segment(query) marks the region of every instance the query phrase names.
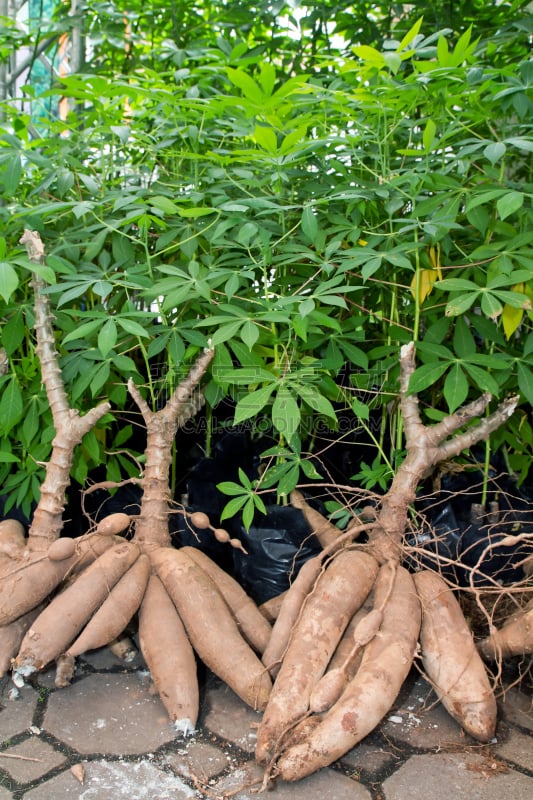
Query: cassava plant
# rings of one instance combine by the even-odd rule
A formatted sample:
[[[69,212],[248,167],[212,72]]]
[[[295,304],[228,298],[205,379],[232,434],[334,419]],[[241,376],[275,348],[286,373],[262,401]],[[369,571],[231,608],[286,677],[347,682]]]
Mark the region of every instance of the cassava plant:
[[[408,388],[415,369],[415,345],[404,345],[400,357],[400,399],[407,454],[379,505],[342,533],[311,509],[300,494],[293,496],[323,544],[322,554],[306,562],[280,603],[273,627],[240,586],[203,554],[191,548],[172,548],[168,523],[171,501],[168,483],[173,444],[178,426],[196,414],[204,400],[197,387],[213,359],[213,350],[205,350],[161,410],[152,411],[132,380],[128,388],[146,424],[147,438],[140,513],[135,519],[122,512],[105,517],[90,534],[75,540],[60,538],[62,498],[76,440],[69,434],[79,416],[68,410],[53,341],[49,307],[38,281],[35,286],[36,332],[44,380],[58,427],[42,500],[26,542],[19,526],[2,524],[2,595],[0,636],[12,657],[15,682],[52,663],[57,663],[56,684],[63,687],[71,681],[77,655],[115,641],[137,613],[141,649],[170,718],[185,735],[195,728],[199,699],[194,652],[248,704],[265,712],[258,731],[256,757],[265,767],[265,781],[277,774],[287,781],[297,780],[334,761],[367,735],[388,711],[410,669],[420,641],[423,666],[442,702],[469,734],[485,742],[493,736],[496,723],[496,704],[491,684],[459,606],[447,584],[436,572],[421,569],[413,575],[404,567],[404,535],[418,485],[442,460],[449,460],[490,435],[512,415],[519,399],[513,396],[483,417],[491,397],[484,395],[431,426],[423,424],[417,395]],[[27,232],[24,237],[31,259],[42,261],[44,251],[38,234]],[[210,527],[209,519],[197,511],[190,520],[199,527]],[[132,528],[131,538],[119,536]],[[229,538],[217,529],[220,541]],[[366,542],[356,541],[364,532]]]
[[[205,663],[254,708],[264,709],[270,688],[270,679],[254,649],[262,653],[270,634],[270,625],[239,585],[217,568],[171,546],[168,521],[170,497],[168,480],[176,429],[197,413],[204,401],[198,386],[213,356],[213,350],[204,350],[162,409],[153,413],[131,380],[129,390],[139,408],[147,428],[146,462],[143,476],[138,480],[144,489],[140,513],[134,520],[122,512],[105,518],[91,533],[75,540],[60,538],[62,501],[68,480],[73,451],[80,438],[80,424],[86,428],[109,409],[107,402],[81,418],[67,406],[53,338],[49,305],[37,281],[35,287],[36,331],[43,376],[57,428],[51,460],[47,466],[42,496],[26,541],[12,525],[1,524],[0,537],[6,545],[2,553],[2,601],[0,609],[0,636],[5,647],[10,649],[16,681],[57,661],[56,685],[65,686],[72,677],[76,655],[113,642],[138,611],[141,648],[167,711],[179,730],[186,733],[194,729],[198,713],[198,690],[193,646]],[[31,259],[41,261],[44,253],[39,235],[28,231],[24,237]],[[200,528],[210,524],[197,514],[191,518]],[[135,530],[130,540],[117,536],[131,526]],[[223,632],[224,647],[220,646],[219,632]]]

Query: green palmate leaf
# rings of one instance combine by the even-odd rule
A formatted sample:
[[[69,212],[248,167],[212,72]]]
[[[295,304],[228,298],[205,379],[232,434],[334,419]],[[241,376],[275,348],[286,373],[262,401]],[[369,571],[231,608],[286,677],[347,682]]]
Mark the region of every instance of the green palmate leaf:
[[[290,441],[299,428],[301,415],[297,401],[292,394],[286,387],[283,386],[278,389],[272,408],[272,422],[277,431],[284,436],[287,441]]]
[[[150,338],[150,333],[141,325],[133,320],[127,318],[123,316],[118,316],[116,319],[116,323],[125,331],[130,334],[143,338]]]
[[[245,395],[236,405],[234,416],[234,424],[236,425],[245,420],[255,416],[265,409],[270,400],[276,384],[271,384]]]
[[[21,425],[23,443],[26,448],[29,449],[31,442],[38,433],[40,421],[40,417],[36,402],[30,402],[25,411],[23,424]]]
[[[100,318],[82,324],[70,331],[63,339],[63,343],[65,344],[71,341],[81,340],[85,338],[90,338],[90,336],[101,328],[102,324],[102,319]]]
[[[110,319],[105,322],[98,335],[98,347],[104,358],[106,358],[110,352],[115,346],[117,342],[117,327],[114,319]]]
[[[318,229],[318,223],[314,212],[311,206],[307,206],[303,209],[301,221],[302,229],[307,239],[310,243],[314,244]]]
[[[0,429],[4,435],[7,435],[20,420],[23,414],[23,403],[21,391],[14,376],[3,389],[0,398]]]
[[[423,141],[424,149],[426,153],[430,153],[436,136],[436,126],[435,122],[431,119],[429,119],[426,124],[423,134]]]
[[[467,361],[463,363],[464,370],[470,375],[476,386],[483,391],[495,396],[499,395],[499,386],[496,380],[490,373]],[[491,360],[490,366],[494,369],[494,364],[497,360],[497,357],[491,357],[490,362]]]
[[[315,303],[314,298],[308,297],[299,304],[299,312],[302,318],[311,313],[315,308]]]
[[[6,262],[0,262],[0,295],[6,302],[10,301],[11,297],[17,289],[19,284],[19,280],[16,272],[11,265]]]
[[[23,314],[19,308],[13,315],[0,329],[1,343],[5,350],[7,355],[11,356],[23,342],[26,334],[26,329]]]
[[[277,487],[278,496],[285,497],[289,495],[294,490],[298,483],[300,472],[298,462],[289,466],[279,480]]]
[[[502,312],[503,308],[502,304],[493,293],[483,292],[481,299],[481,309],[484,314],[491,319],[497,319]]]
[[[93,398],[97,396],[108,379],[110,374],[110,365],[109,361],[105,361],[97,367],[89,384]]]
[[[10,452],[0,451],[0,463],[20,463],[20,458]]]
[[[249,320],[247,320],[242,327],[240,331],[240,336],[243,341],[251,351],[254,346],[259,338],[260,331],[257,324]]]
[[[210,337],[213,345],[214,346],[232,339],[239,331],[243,324],[242,320],[235,320],[233,321],[219,326]]]
[[[479,292],[470,292],[470,293],[455,296],[450,299],[446,306],[445,312],[446,316],[457,316],[466,312],[475,302],[478,296]]]
[[[295,387],[298,395],[315,411],[331,419],[336,421],[336,414],[331,402],[314,387],[309,385],[300,384]]]
[[[246,530],[249,530],[254,518],[256,508],[253,497],[249,497],[244,506],[242,512],[242,521],[244,526]]]
[[[231,82],[243,92],[244,96],[253,101],[259,103],[263,102],[264,96],[262,90],[252,77],[242,70],[227,67],[226,72]]]
[[[220,516],[220,520],[222,521],[226,519],[231,518],[236,515],[249,500],[249,496],[246,494],[242,494],[238,497],[235,497],[226,504],[223,509]],[[216,488],[220,488],[220,484],[219,486]],[[241,491],[242,493],[242,486]]]
[[[97,438],[94,431],[92,430],[83,436],[82,442],[82,446],[87,456],[95,462],[95,463],[99,463],[100,450],[100,446]]]
[[[414,372],[409,382],[409,392],[416,394],[435,384],[442,376],[448,368],[448,363],[439,362],[435,363],[425,364],[417,368]]]
[[[448,405],[449,411],[452,412],[464,403],[468,395],[469,386],[468,381],[460,365],[457,363],[453,365],[448,373],[444,382],[443,393]]]
[[[502,142],[494,142],[485,147],[483,152],[485,156],[493,165],[500,161],[506,153],[507,149],[505,144]]]
[[[517,370],[518,386],[520,391],[529,403],[533,406],[533,371],[523,363],[519,362],[517,365]]]
[[[512,215],[522,207],[524,202],[524,195],[522,192],[512,191],[499,198],[496,204],[500,218],[503,220]]]
[[[4,167],[2,173],[2,180],[4,184],[4,190],[8,197],[14,196],[18,188],[21,179],[22,171],[21,153],[15,153],[4,163]]]
[[[370,416],[370,410],[368,406],[361,401],[357,399],[351,401],[351,408],[354,413],[356,418],[364,420],[369,420]]]

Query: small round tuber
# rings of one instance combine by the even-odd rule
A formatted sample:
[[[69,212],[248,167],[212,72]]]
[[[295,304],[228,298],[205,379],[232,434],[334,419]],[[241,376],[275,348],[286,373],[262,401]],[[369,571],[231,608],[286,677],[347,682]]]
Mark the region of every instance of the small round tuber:
[[[193,526],[199,529],[207,529],[211,527],[211,524],[209,518],[206,513],[200,512],[194,512],[189,515],[190,522]]]
[[[94,533],[105,536],[109,536],[118,534],[126,530],[129,526],[131,522],[131,517],[125,513],[121,512],[116,512],[105,517],[98,523]]]
[[[213,532],[215,537],[218,542],[225,543],[229,542],[231,538],[229,533],[224,529],[220,528],[216,528]]]
[[[76,548],[75,540],[68,538],[59,538],[52,543],[49,547],[47,553],[48,558],[53,561],[62,561],[74,555]]]

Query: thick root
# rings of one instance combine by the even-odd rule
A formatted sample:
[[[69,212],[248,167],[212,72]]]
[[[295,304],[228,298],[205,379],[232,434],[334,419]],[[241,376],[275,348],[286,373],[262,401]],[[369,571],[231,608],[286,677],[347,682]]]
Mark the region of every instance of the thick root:
[[[170,718],[181,733],[186,735],[194,731],[199,711],[199,694],[195,656],[183,624],[175,607],[165,588],[157,576],[151,574],[141,606],[139,616],[139,636],[141,649],[162,702]]]
[[[219,590],[231,611],[243,636],[256,652],[263,654],[271,635],[272,628],[267,620],[241,586],[227,573],[215,564],[206,554],[194,547],[183,547],[182,551],[195,561],[212,579]]]
[[[378,565],[373,557],[363,552],[345,549],[337,555],[318,579],[313,591],[309,596],[293,632],[258,732],[256,758],[261,763],[268,762],[274,754],[278,740],[285,731],[308,711],[310,696],[317,682],[323,675],[345,629],[353,615],[366,599],[378,572]]]
[[[415,653],[420,626],[420,607],[411,575],[403,567],[397,567],[393,588],[383,610],[383,621],[379,632],[366,647],[361,664],[355,676],[336,703],[310,732],[304,742],[288,748],[278,760],[277,767],[280,776],[287,781],[296,781],[337,760],[373,730],[390,708],[397,696],[410,669]],[[383,596],[389,591],[390,575],[381,570],[375,586],[376,607],[380,607]]]
[[[81,633],[68,649],[67,654],[74,657],[91,650],[99,648],[111,643],[123,632],[140,606],[146,589],[150,572],[150,562],[148,556],[140,555],[135,562],[124,574],[113,587],[101,605],[90,619]]]
[[[451,590],[438,573],[430,571],[422,571],[414,576],[416,588],[421,602],[423,614],[420,636],[422,662],[426,673],[444,707],[466,732],[475,738],[485,742],[494,736],[497,714],[496,701],[483,662],[476,649],[472,636],[461,609]]]
[[[41,608],[40,606],[23,615],[7,625],[0,627],[0,679],[10,670],[12,662],[19,650],[22,641],[27,630],[40,612]]]
[[[192,559],[180,550],[161,548],[150,554],[157,573],[173,601],[184,624],[193,648],[208,668],[230,686],[242,700],[256,710],[264,710],[271,688],[271,682],[267,672],[254,652],[241,635],[233,616],[213,581]]]
[[[108,549],[79,576],[77,580],[54,598],[35,620],[25,636],[15,663],[16,670],[23,674],[41,669],[62,655],[95,611],[103,602],[114,585],[139,556],[139,548],[131,543],[123,542]]]
[[[479,644],[479,649],[483,656],[490,660],[497,660],[517,656],[521,656],[533,653],[533,599],[525,608],[518,611],[509,617],[501,629],[497,630]]]

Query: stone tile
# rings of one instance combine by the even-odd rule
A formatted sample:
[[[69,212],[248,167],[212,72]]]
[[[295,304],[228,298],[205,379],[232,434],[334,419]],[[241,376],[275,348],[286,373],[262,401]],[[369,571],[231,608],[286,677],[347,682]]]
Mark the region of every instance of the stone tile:
[[[499,800],[503,797],[511,797],[515,800],[530,800],[533,795],[533,779],[506,767],[503,763],[479,754],[462,754],[440,753],[413,756],[382,784],[386,800],[466,800]]]
[[[147,683],[136,673],[126,674],[89,675],[66,688],[55,692],[50,696],[43,723],[43,728],[81,753],[103,753],[121,755],[149,752],[174,739],[177,735],[159,698],[149,693]]]
[[[444,707],[439,703],[431,687],[426,680],[420,677],[414,683],[407,696],[394,706],[381,724],[380,731],[386,736],[402,742],[418,749],[433,749],[445,747],[451,745],[465,744],[465,735],[460,726],[448,713]]]
[[[231,756],[225,753],[220,749],[208,743],[191,741],[178,748],[176,752],[165,756],[164,763],[169,766],[176,772],[184,777],[195,776],[202,780],[208,780],[228,767],[231,762]]]
[[[357,775],[362,771],[371,778],[386,768],[391,767],[394,763],[397,757],[392,747],[388,749],[375,745],[369,744],[362,742],[344,755],[340,760],[343,766]]]
[[[82,786],[69,770],[37,787],[24,795],[24,800],[186,800],[198,798],[198,794],[184,783],[178,776],[164,772],[146,759],[136,763],[122,761],[114,762],[104,760],[85,763],[85,778]]]
[[[254,753],[256,742],[256,730],[262,716],[249,707],[224,684],[208,689],[206,693],[206,700],[208,711],[204,718],[203,723],[209,731],[237,745],[246,752]]]
[[[369,791],[363,786],[338,772],[326,768],[306,778],[294,783],[286,783],[277,781],[269,786],[268,796],[269,800],[308,800],[312,797],[336,800],[370,800],[371,796]],[[257,789],[261,784],[263,776],[263,770],[254,762],[248,762],[220,780],[213,787],[215,794],[219,793],[232,792],[242,786],[242,791],[232,796],[237,800],[257,800]]]
[[[62,754],[53,749],[48,743],[43,741],[37,736],[32,737],[17,745],[10,747],[2,752],[9,757],[0,759],[1,764],[4,770],[9,773],[14,780],[22,784],[32,782],[56,767],[60,766],[66,759]],[[12,758],[8,756],[19,756],[22,758]]]
[[[0,741],[4,741],[9,738],[30,728],[32,721],[34,712],[38,701],[38,695],[32,687],[25,685],[19,690],[17,699],[9,699],[7,695],[12,686],[2,694],[0,701]]]
[[[514,763],[533,772],[533,739],[532,737],[517,730],[511,730],[505,742],[496,746],[495,751],[498,756],[505,758]]]
[[[500,709],[506,720],[533,732],[533,699],[529,696],[517,689],[511,689],[505,693],[499,704]]]

